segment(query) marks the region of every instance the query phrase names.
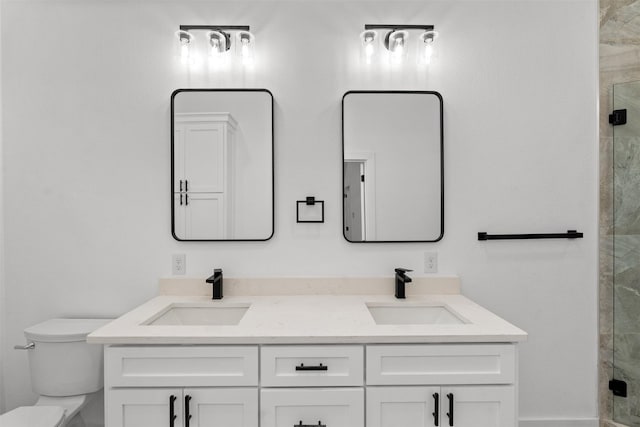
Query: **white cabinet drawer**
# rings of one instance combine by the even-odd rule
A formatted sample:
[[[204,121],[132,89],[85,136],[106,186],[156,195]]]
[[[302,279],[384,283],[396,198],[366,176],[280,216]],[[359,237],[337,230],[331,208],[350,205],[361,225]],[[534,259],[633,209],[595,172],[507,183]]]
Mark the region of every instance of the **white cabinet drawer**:
[[[426,345],[368,345],[366,350],[367,354],[367,366],[366,381],[368,385],[428,385],[451,384],[512,384],[515,379],[515,346],[507,344],[470,344]]]
[[[265,387],[302,386],[358,386],[363,385],[364,368],[364,347],[359,345],[331,346],[310,346],[262,346],[261,351],[261,385]]]
[[[308,426],[345,427],[364,427],[364,388],[357,388],[321,389],[262,389],[261,394],[261,427],[293,427],[297,425]]]
[[[109,387],[177,386],[181,387],[198,386],[258,386],[258,346],[114,346],[105,348],[105,372],[109,373],[105,380]]]

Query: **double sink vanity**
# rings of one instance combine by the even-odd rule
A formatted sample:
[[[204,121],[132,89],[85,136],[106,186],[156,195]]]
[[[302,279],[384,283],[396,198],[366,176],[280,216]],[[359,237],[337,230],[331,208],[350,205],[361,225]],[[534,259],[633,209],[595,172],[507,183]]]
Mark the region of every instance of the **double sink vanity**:
[[[92,333],[87,341],[105,345],[105,394],[107,427],[152,426],[185,427],[226,427],[397,427],[404,426],[513,427],[517,425],[517,342],[526,340],[526,333],[461,295],[459,279],[452,277],[418,278],[407,288],[407,299],[394,299],[392,278],[225,279],[225,298],[211,301],[211,288],[200,279],[163,279],[160,283],[160,295]]]

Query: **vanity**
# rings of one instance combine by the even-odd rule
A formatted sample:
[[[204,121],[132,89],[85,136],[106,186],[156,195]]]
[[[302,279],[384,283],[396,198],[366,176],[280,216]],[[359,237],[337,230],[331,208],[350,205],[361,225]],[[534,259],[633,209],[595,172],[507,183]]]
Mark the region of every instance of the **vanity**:
[[[402,426],[513,427],[517,425],[517,343],[526,339],[526,333],[461,295],[459,279],[452,277],[415,278],[404,301],[394,298],[392,278],[225,279],[225,298],[212,302],[209,288],[202,279],[162,279],[160,285],[160,295],[91,334],[87,342],[105,345],[105,411],[107,427],[144,426],[197,427],[398,427]]]

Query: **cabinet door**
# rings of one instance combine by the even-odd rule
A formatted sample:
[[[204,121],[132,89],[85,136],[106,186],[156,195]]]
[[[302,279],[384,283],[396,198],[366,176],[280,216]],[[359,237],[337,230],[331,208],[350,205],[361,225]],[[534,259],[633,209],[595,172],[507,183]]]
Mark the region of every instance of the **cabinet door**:
[[[443,399],[440,393],[440,387],[367,387],[367,427],[424,427],[445,426],[438,403]]]
[[[173,389],[155,388],[140,389],[133,388],[129,389],[112,389],[108,391],[107,396],[106,427],[138,427],[143,426],[166,427],[182,427],[183,416],[182,397],[182,390],[178,388]]]
[[[515,386],[460,386],[458,387],[441,387],[441,417],[443,426],[466,427],[512,427],[517,425],[515,417]]]
[[[258,427],[258,393],[257,388],[247,389],[203,388],[184,389],[185,424],[191,427]],[[186,420],[187,415],[191,416],[188,424]]]
[[[364,390],[360,388],[320,388],[316,389],[261,389],[261,408],[260,413],[261,427],[292,427],[297,426],[356,427],[364,427]]]
[[[226,225],[225,206],[225,195],[218,193],[190,193],[185,194],[185,204],[184,208],[185,224],[185,233],[187,239],[225,239],[229,238]]]

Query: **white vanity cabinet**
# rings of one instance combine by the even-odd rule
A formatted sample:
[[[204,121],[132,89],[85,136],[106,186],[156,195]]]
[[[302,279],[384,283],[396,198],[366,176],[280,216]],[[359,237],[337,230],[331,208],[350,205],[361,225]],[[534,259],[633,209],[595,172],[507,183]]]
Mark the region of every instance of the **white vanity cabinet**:
[[[359,344],[337,345],[210,345],[108,346],[105,350],[105,391],[107,427],[161,426],[176,427],[324,427],[513,427],[517,426],[516,397],[516,344],[453,344]]]
[[[516,427],[515,346],[510,344],[436,344],[427,345],[417,344],[413,345],[367,345],[367,419],[368,427],[418,426],[423,427],[451,426],[456,427]]]
[[[365,427],[364,414],[365,397],[364,388],[364,345],[297,345],[295,346],[261,346],[261,408],[260,413],[261,427],[292,427],[296,425],[311,427]]]
[[[105,348],[105,383],[106,425],[110,427],[139,427],[143,426],[176,427],[256,427],[258,423],[258,346],[110,346]]]
[[[257,388],[199,388],[136,388],[112,389],[109,393],[109,401],[107,417],[109,426],[121,427],[159,426],[180,427],[253,427],[257,426],[258,402],[258,393]]]

